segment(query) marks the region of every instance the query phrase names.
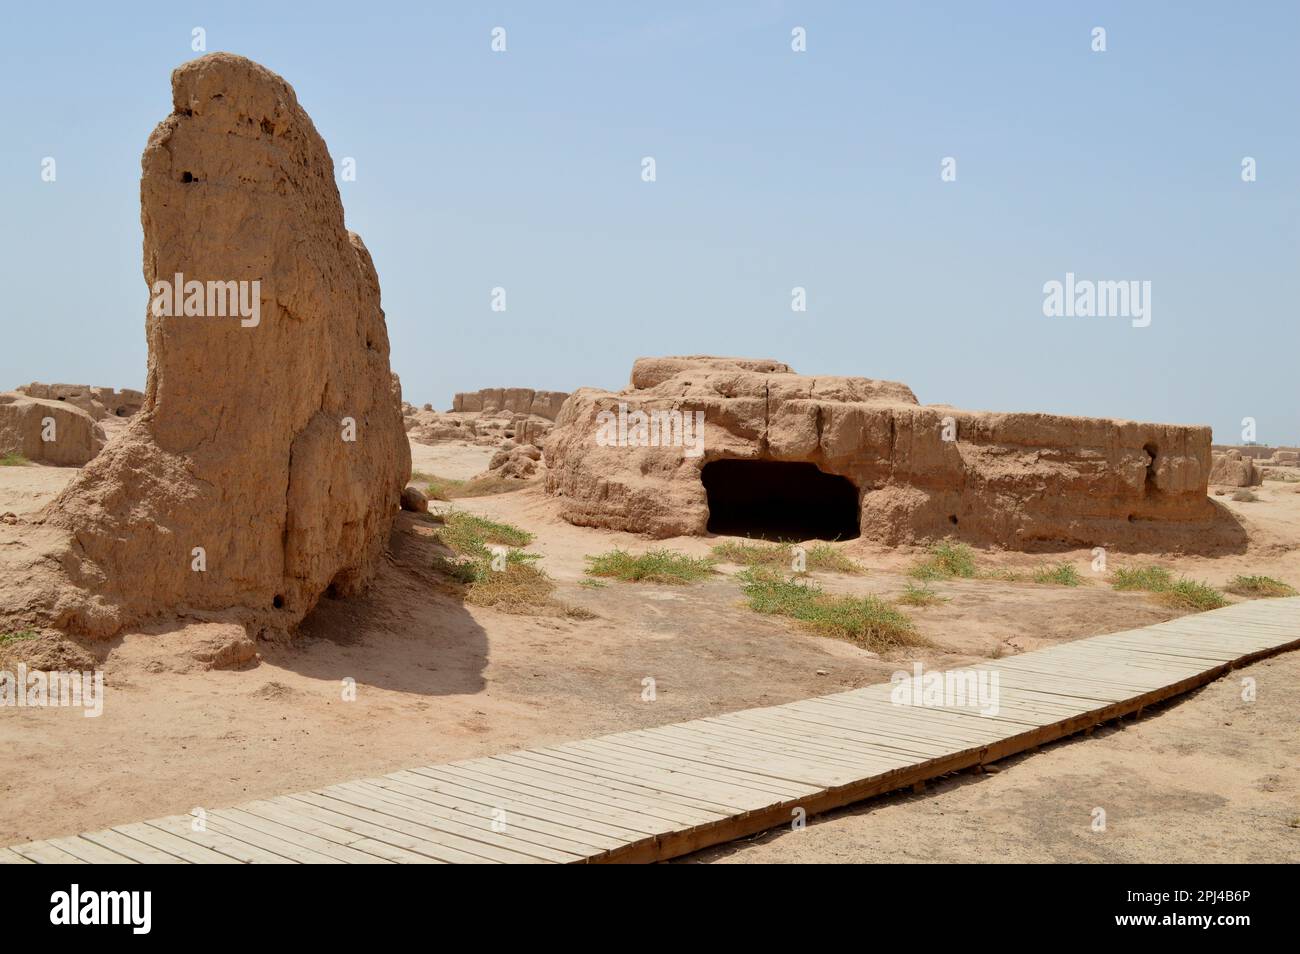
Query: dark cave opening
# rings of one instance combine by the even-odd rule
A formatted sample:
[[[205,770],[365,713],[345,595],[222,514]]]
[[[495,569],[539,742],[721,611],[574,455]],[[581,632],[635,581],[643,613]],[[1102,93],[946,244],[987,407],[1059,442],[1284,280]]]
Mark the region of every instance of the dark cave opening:
[[[710,514],[707,529],[712,533],[755,537],[770,540],[846,540],[860,536],[858,490],[846,477],[824,473],[812,463],[762,460],[723,459],[704,465],[701,476],[707,495]]]

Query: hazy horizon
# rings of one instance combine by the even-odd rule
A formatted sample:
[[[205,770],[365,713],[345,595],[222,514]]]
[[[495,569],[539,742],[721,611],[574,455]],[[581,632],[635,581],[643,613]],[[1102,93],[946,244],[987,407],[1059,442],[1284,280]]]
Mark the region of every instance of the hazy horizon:
[[[1213,426],[1216,443],[1241,443],[1241,419],[1255,418],[1259,444],[1300,444],[1296,324],[1300,135],[1294,127],[1300,10],[1288,4],[1091,4],[1086,8],[942,3],[927,7],[758,2],[609,9],[590,2],[522,7],[315,4],[309,22],[265,5],[143,4],[125,11],[73,2],[57,16],[18,7],[0,44],[8,136],[0,161],[8,225],[0,250],[8,289],[0,390],[35,380],[143,388],[146,362],[138,165],[148,134],[170,111],[170,70],[193,57],[192,30],[205,29],[207,50],[244,54],[285,76],[337,163],[355,160],[356,181],[338,178],[348,226],[363,236],[378,267],[395,369],[408,402],[449,408],[453,392],[505,386],[570,391],[582,385],[623,388],[636,356],[701,353],[778,359],[803,373],[901,380],[925,403]],[[1045,283],[1149,281],[1149,320],[1044,316]],[[807,311],[791,311],[792,289],[806,289]],[[491,310],[493,288],[506,289],[507,310]],[[1105,28],[1106,52],[1093,52],[1093,28]],[[506,51],[491,49],[495,27],[506,29]],[[806,52],[791,49],[794,29],[806,30]],[[656,181],[643,180],[643,157],[654,157]],[[55,182],[41,178],[46,157],[57,160]],[[942,179],[944,158],[955,158],[956,181]],[[1245,158],[1254,159],[1255,181],[1242,181]]]

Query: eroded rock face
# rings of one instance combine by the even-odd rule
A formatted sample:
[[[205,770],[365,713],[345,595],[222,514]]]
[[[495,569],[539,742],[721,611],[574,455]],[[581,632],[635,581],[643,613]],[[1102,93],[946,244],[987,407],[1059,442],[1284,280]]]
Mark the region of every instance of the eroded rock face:
[[[96,456],[105,444],[105,432],[88,412],[75,405],[56,400],[45,400],[16,392],[0,393],[0,454],[18,454],[30,461],[65,466],[81,466]]]
[[[330,154],[288,82],[245,58],[218,52],[187,63],[172,74],[174,112],[153,131],[143,156],[141,190],[145,280],[152,292],[146,321],[150,363],[142,411],[43,513],[43,524],[15,557],[18,583],[8,594],[13,612],[93,635],[107,635],[143,618],[161,615],[218,615],[257,627],[280,630],[295,625],[327,590],[346,596],[364,587],[382,555],[411,465],[402,422],[400,384],[389,369],[389,346],[376,271],[361,238],[346,230]],[[166,314],[156,282],[171,283],[178,273],[187,281],[248,283],[240,289],[255,289],[258,318],[214,316],[209,291],[205,316]],[[61,568],[63,580],[48,575],[52,564]]]
[[[701,473],[711,462],[725,460],[804,462],[850,481],[858,499],[857,523],[862,537],[889,545],[949,537],[1018,549],[1111,546],[1134,549],[1195,548],[1236,543],[1234,530],[1206,494],[1210,465],[1210,428],[1034,414],[970,412],[944,406],[922,406],[904,384],[860,378],[802,376],[777,361],[697,357],[639,359],[633,370],[631,387],[617,394],[584,388],[571,395],[545,444],[546,490],[559,499],[560,512],[571,523],[645,533],[658,537],[707,532],[711,506]],[[689,440],[692,419],[702,420],[702,440],[696,449],[680,440],[667,446],[638,446],[638,430],[611,444],[609,426],[622,405],[625,413],[678,412]]]

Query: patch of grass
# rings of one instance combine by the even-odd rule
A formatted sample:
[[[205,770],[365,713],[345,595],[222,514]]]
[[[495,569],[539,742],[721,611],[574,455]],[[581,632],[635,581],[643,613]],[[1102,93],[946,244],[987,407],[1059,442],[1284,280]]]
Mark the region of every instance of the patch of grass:
[[[1238,502],[1257,502],[1260,498],[1253,492],[1246,489],[1236,490],[1231,496],[1231,499]]]
[[[1244,596],[1265,598],[1294,596],[1298,593],[1295,588],[1279,580],[1267,576],[1257,575],[1238,575],[1231,580],[1226,587],[1227,592]]]
[[[520,549],[534,539],[532,534],[516,526],[457,511],[445,515],[441,530],[437,531],[438,538],[457,554],[459,558],[435,557],[432,567],[464,588],[465,603],[520,615],[562,616],[573,619],[593,619],[595,613],[553,599],[554,583],[544,571],[535,565],[540,556]],[[504,553],[493,548],[505,547]]]
[[[454,560],[439,556],[435,558],[432,564],[433,568],[460,583],[468,585],[478,579],[479,570],[475,562]]]
[[[1198,612],[1226,606],[1228,602],[1221,591],[1207,584],[1184,578],[1174,580],[1167,569],[1156,565],[1136,569],[1119,568],[1113,573],[1112,584],[1115,590],[1141,590],[1157,594],[1163,602],[1174,607]]]
[[[1157,592],[1166,590],[1172,585],[1172,577],[1167,569],[1155,565],[1141,568],[1116,568],[1112,578],[1112,585],[1114,589],[1123,591],[1138,590]]]
[[[760,566],[783,567],[793,573],[796,544],[787,542],[772,543],[747,541],[729,541],[713,547],[712,554],[715,560],[745,566]],[[829,543],[818,542],[804,548],[804,564],[807,570],[820,570],[850,574],[863,573],[863,568]]]
[[[0,456],[0,466],[25,466],[30,464],[29,460],[19,453],[6,453]]]
[[[584,579],[579,582],[579,585],[586,588],[595,589],[607,588],[608,584],[604,581],[595,579]]]
[[[1033,572],[1033,581],[1040,584],[1073,587],[1084,585],[1084,580],[1073,565],[1068,563],[1063,563],[1053,566],[1044,566]]]
[[[926,584],[919,586],[909,581],[906,586],[903,594],[898,598],[897,602],[907,605],[921,607],[932,605],[941,602],[948,602],[947,598],[941,597]]]
[[[443,527],[436,533],[442,542],[459,554],[479,559],[490,559],[493,554],[488,546],[492,544],[516,548],[526,546],[533,541],[534,535],[510,524],[491,520],[486,517],[455,511],[444,516]]]
[[[3,645],[15,642],[29,640],[38,638],[39,634],[36,630],[28,629],[0,634],[0,645]]]
[[[1166,590],[1160,593],[1161,599],[1170,605],[1199,612],[1218,608],[1228,605],[1228,601],[1219,590],[1207,584],[1184,578],[1174,583]]]
[[[988,570],[980,573],[981,579],[1003,582],[1026,582],[1032,580],[1032,576],[1021,571],[1005,568]]]
[[[957,578],[973,578],[976,574],[975,554],[968,545],[948,539],[931,545],[928,557],[913,566],[909,571],[910,576],[923,581]]]
[[[637,556],[618,548],[605,553],[585,558],[590,564],[586,571],[589,575],[599,577],[610,577],[629,582],[649,582],[679,584],[691,583],[715,573],[713,558],[694,558],[666,549],[654,549]]]
[[[769,568],[755,567],[738,574],[751,609],[759,613],[789,617],[817,633],[851,640],[877,653],[901,647],[927,645],[907,615],[875,596],[856,597],[826,594],[815,584],[792,578]]]
[[[506,569],[499,571],[488,570],[482,573],[470,584],[466,593],[466,602],[472,605],[490,607],[502,612],[519,615],[560,615],[577,619],[591,619],[596,616],[589,611],[556,601],[552,598],[555,586],[548,575],[530,562],[507,563]]]

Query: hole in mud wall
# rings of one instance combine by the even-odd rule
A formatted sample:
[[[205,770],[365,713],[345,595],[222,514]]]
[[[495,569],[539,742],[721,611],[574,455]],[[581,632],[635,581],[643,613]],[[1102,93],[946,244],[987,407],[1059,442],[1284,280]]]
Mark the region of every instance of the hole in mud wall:
[[[1156,492],[1156,469],[1157,447],[1154,443],[1147,443],[1143,448],[1150,458],[1146,471],[1144,489],[1146,494],[1151,494]]]
[[[277,609],[283,608],[284,604],[284,597],[281,595],[275,595],[273,599],[273,607]]]
[[[710,514],[707,528],[709,532],[775,540],[850,539],[859,537],[859,494],[854,484],[845,477],[825,473],[811,463],[727,459],[710,462],[704,466],[701,476],[706,492]]]

